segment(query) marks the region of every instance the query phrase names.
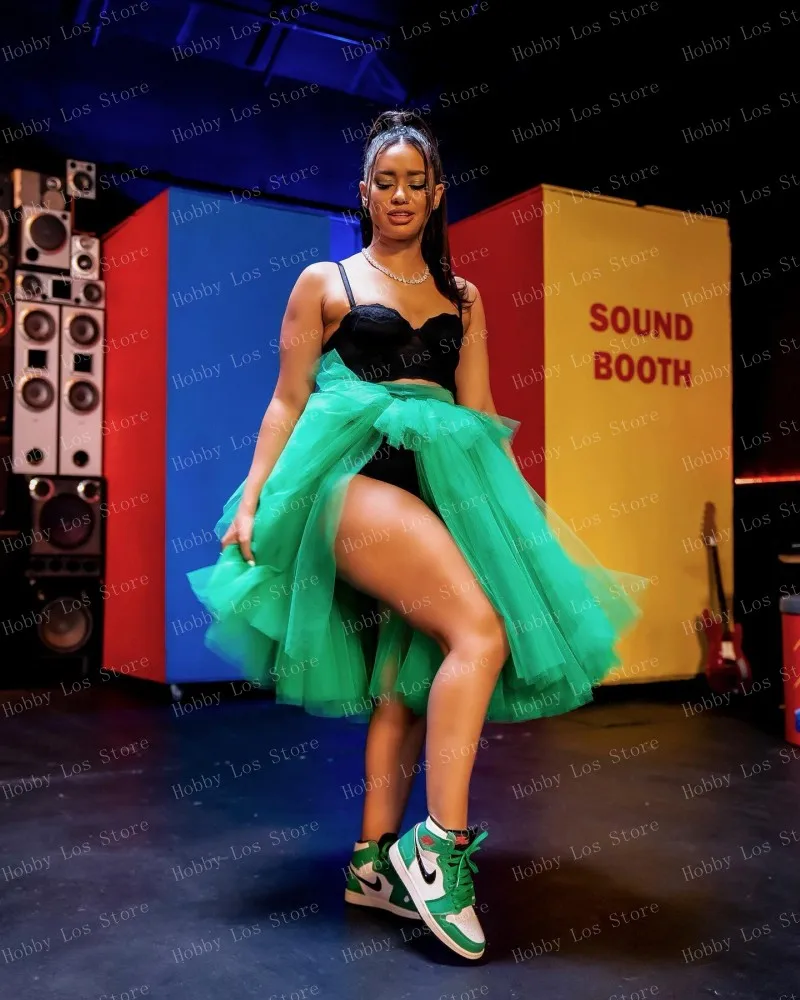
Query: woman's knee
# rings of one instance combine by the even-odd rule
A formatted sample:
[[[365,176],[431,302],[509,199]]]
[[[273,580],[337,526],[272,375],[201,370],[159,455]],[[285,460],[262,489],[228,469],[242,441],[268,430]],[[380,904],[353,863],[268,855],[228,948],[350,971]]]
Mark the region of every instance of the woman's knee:
[[[407,728],[417,717],[398,695],[387,693],[378,696],[375,700],[371,721],[372,725],[379,725],[395,727],[403,729]]]
[[[477,668],[482,667],[499,672],[509,655],[510,651],[505,621],[488,601],[477,608],[472,608],[461,629],[451,636],[448,643],[449,651],[459,653]]]

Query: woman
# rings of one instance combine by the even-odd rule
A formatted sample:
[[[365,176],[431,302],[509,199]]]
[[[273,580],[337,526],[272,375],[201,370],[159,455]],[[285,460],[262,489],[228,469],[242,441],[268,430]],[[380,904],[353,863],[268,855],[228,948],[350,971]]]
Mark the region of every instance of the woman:
[[[480,958],[486,943],[474,909],[473,854],[486,832],[474,836],[468,826],[468,788],[484,721],[517,721],[565,712],[591,699],[591,688],[615,665],[614,642],[638,614],[619,578],[602,568],[523,480],[508,446],[516,424],[497,416],[490,388],[484,308],[477,288],[451,273],[443,175],[435,140],[423,119],[391,111],[378,117],[366,142],[361,183],[363,251],[340,263],[316,263],[303,271],[291,293],[282,326],[279,379],[266,411],[248,477],[228,502],[217,528],[224,548],[217,565],[189,574],[194,591],[215,617],[205,639],[211,648],[242,665],[254,682],[275,687],[277,700],[320,714],[368,720],[366,771],[365,794],[361,840],[356,842],[345,899],[424,921],[441,941],[463,957]],[[397,839],[415,772],[425,771],[429,816]],[[425,739],[426,758],[417,763]]]

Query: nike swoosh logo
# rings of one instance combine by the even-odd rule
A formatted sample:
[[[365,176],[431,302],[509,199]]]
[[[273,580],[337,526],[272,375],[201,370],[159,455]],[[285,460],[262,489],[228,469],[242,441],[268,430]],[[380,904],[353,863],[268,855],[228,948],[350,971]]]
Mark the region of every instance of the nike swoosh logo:
[[[422,875],[423,879],[428,885],[432,885],[436,879],[436,871],[430,872],[426,871],[421,858],[417,836],[417,832],[416,829],[414,834],[416,859]]]
[[[360,882],[376,891],[381,891],[382,885],[380,877],[376,877],[375,881],[371,882],[360,876],[351,866],[350,871]]]

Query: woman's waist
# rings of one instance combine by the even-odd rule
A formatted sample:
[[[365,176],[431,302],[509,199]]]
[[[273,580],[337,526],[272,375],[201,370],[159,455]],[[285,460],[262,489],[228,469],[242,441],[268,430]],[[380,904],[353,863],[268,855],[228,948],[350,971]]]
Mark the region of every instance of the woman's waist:
[[[308,408],[331,422],[327,426],[339,428],[336,432],[359,435],[377,431],[389,438],[391,444],[408,446],[408,440],[413,440],[412,448],[420,447],[416,442],[433,441],[444,438],[453,439],[468,447],[479,437],[486,436],[498,439],[508,436],[508,432],[499,419],[455,403],[454,393],[440,384],[427,380],[418,380],[406,375],[407,381],[369,381],[361,378],[342,362],[335,350],[324,357],[317,375],[318,392],[312,395]]]
[[[317,386],[323,391],[329,388],[342,389],[352,389],[353,393],[372,395],[388,392],[395,397],[410,397],[435,399],[452,404],[455,400],[454,387],[448,388],[439,381],[425,377],[427,372],[416,372],[394,378],[387,377],[393,374],[390,366],[382,365],[366,369],[361,366],[348,367],[335,349],[322,356],[317,374]]]
[[[397,378],[399,379],[383,380],[381,381],[387,384],[397,384],[424,385],[433,386],[439,388],[444,388],[440,383],[426,379],[416,378]]]
[[[399,396],[419,396],[439,399],[444,402],[454,403],[454,396],[452,391],[439,383],[423,379],[403,378],[377,382],[377,384],[385,386],[392,395]]]

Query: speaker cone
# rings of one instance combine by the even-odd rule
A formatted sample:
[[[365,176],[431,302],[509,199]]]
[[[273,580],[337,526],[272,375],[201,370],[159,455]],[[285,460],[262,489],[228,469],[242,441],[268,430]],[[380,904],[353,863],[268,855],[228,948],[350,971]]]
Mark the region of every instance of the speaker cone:
[[[55,321],[50,314],[41,310],[35,309],[29,311],[24,317],[22,325],[23,330],[28,338],[33,341],[40,343],[44,343],[52,339],[56,331]]]
[[[93,411],[99,405],[100,397],[96,386],[92,383],[87,381],[82,380],[71,383],[67,391],[67,400],[69,405],[76,411],[82,413],[87,413]]]
[[[38,627],[40,641],[48,650],[58,653],[73,653],[85,646],[92,634],[93,624],[89,608],[74,596],[67,595],[48,602],[42,613],[42,622]]]
[[[36,376],[27,378],[23,383],[21,393],[22,400],[30,409],[39,411],[46,409],[52,404],[55,397],[55,392],[51,383],[43,377]]]
[[[88,303],[96,303],[101,301],[103,296],[103,291],[101,286],[93,283],[86,283],[83,288],[83,296]]]
[[[47,176],[44,185],[44,189],[42,192],[42,203],[44,207],[52,210],[63,211],[66,207],[66,197],[63,189],[64,185],[60,177],[52,176]]]
[[[75,188],[84,194],[92,191],[94,187],[94,180],[91,175],[84,171],[77,171],[72,178],[72,182]]]
[[[79,314],[72,317],[67,329],[69,335],[73,342],[81,346],[90,346],[96,343],[100,336],[100,332],[99,325],[93,317],[83,314]]]
[[[44,477],[34,477],[29,482],[28,486],[31,497],[39,499],[44,499],[52,495],[55,491],[55,487],[53,481]]]
[[[70,550],[84,545],[93,533],[96,523],[95,507],[73,493],[60,493],[53,496],[42,505],[39,518],[39,530],[49,529],[48,540],[51,545],[59,549]]]
[[[31,274],[25,274],[20,283],[20,288],[24,295],[32,298],[42,296],[44,289],[41,280],[37,275]]]
[[[96,480],[87,479],[81,481],[77,487],[77,493],[89,503],[97,502],[100,498],[101,494],[100,483]]]
[[[43,214],[32,219],[29,224],[29,232],[31,240],[37,248],[50,252],[57,251],[65,245],[68,235],[66,227],[59,217],[49,214]]]

